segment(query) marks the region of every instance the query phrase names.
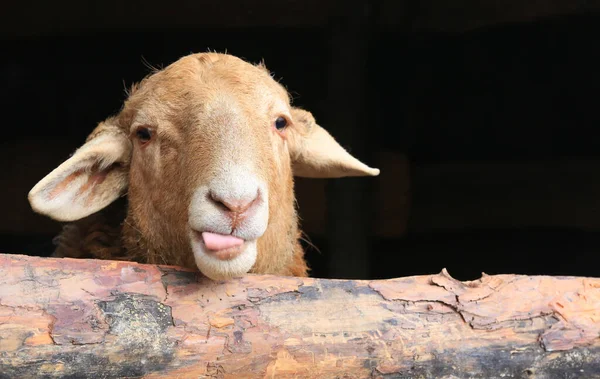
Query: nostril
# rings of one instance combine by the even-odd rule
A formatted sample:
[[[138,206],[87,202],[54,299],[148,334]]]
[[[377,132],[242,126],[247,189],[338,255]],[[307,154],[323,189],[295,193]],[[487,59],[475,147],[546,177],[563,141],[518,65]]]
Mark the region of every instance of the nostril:
[[[253,198],[249,197],[241,198],[227,198],[224,196],[218,196],[212,191],[209,193],[210,199],[226,211],[240,214],[245,212],[258,200],[259,196],[258,190]]]
[[[230,212],[231,210],[224,202],[218,199],[211,193],[209,196],[210,200],[218,207],[222,209],[224,211]]]

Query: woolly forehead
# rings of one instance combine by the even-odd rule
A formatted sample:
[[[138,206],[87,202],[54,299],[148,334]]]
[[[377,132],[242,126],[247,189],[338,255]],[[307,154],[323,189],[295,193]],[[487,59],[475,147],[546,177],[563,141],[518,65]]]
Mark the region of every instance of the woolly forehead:
[[[277,107],[280,112],[290,107],[290,97],[285,88],[273,79],[267,69],[261,64],[256,66],[233,57],[226,56],[212,62],[193,56],[181,59],[162,70],[148,76],[132,89],[120,115],[121,125],[126,128],[141,111],[148,119],[160,118],[193,113],[205,108],[216,100],[224,100],[233,99],[237,104],[261,114],[265,114]]]

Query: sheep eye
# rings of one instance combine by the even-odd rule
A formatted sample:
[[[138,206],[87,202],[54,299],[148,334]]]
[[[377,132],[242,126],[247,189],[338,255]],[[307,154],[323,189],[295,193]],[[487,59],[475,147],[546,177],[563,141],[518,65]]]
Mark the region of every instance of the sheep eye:
[[[277,130],[281,130],[285,128],[287,125],[287,119],[283,117],[278,117],[275,122],[275,127]]]
[[[139,127],[136,131],[136,136],[142,144],[145,144],[149,142],[152,138],[152,132],[150,128],[146,127]]]

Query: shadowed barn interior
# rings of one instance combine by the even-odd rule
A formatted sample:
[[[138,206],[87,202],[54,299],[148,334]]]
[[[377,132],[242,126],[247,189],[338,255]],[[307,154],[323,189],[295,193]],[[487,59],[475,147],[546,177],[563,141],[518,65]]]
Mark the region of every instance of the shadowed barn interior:
[[[591,276],[600,276],[600,154],[597,103],[600,90],[600,51],[595,45],[600,32],[600,2],[549,1],[542,4],[523,4],[518,1],[425,1],[282,1],[168,2],[148,1],[140,2],[107,1],[100,4],[70,1],[7,4],[0,17],[3,58],[0,62],[0,92],[3,116],[0,163],[5,178],[0,191],[0,251],[46,256],[53,250],[52,237],[60,231],[60,224],[31,211],[26,195],[33,185],[77,148],[98,122],[118,111],[125,96],[124,88],[142,79],[155,66],[164,66],[189,53],[216,50],[265,64],[294,96],[294,103],[311,111],[322,126],[359,159],[382,170],[379,178],[297,179],[296,189],[311,276],[326,278],[387,278],[439,272],[444,267],[458,280],[478,278],[481,272]]]

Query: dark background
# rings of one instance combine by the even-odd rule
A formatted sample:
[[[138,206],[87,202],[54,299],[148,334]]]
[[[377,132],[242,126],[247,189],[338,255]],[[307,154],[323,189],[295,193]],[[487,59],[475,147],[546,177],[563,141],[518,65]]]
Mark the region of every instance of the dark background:
[[[52,250],[52,237],[60,231],[60,224],[32,212],[25,196],[33,185],[74,151],[99,121],[118,111],[125,96],[124,88],[148,75],[148,64],[162,67],[189,53],[213,50],[230,53],[258,63],[263,57],[268,67],[295,96],[295,104],[311,110],[319,122],[359,159],[382,170],[380,177],[330,180],[298,180],[297,191],[303,229],[317,249],[306,246],[313,276],[345,278],[386,278],[439,272],[444,266],[458,279],[476,279],[482,272],[600,276],[600,163],[598,94],[600,90],[599,1],[550,1],[542,2],[500,1],[386,0],[357,2],[326,0],[232,1],[148,1],[140,2],[15,2],[5,5],[0,17],[1,46],[0,77],[2,124],[0,167],[4,178],[0,191],[0,251],[48,256]]]

